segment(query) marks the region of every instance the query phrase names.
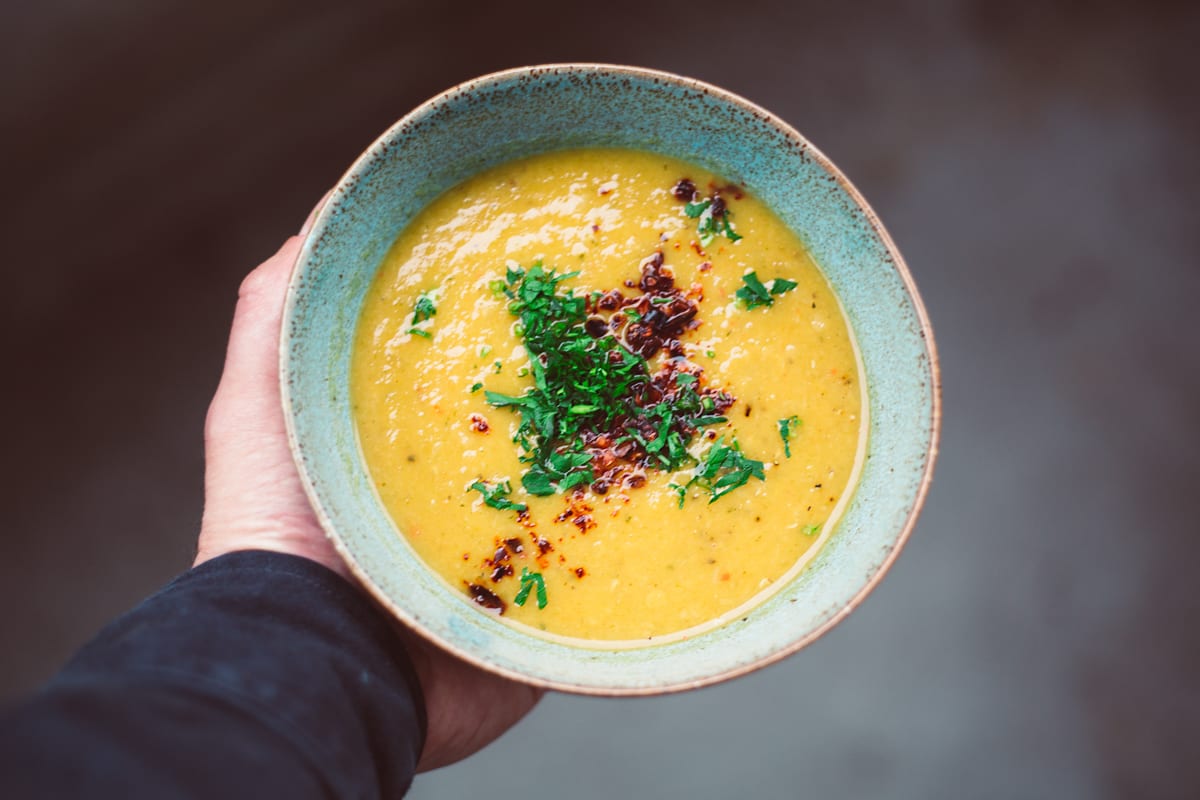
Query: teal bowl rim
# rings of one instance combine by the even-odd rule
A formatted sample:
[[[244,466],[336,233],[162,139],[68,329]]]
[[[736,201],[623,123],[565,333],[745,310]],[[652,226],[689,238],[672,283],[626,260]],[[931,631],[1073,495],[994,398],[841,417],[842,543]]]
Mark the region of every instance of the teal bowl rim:
[[[601,63],[575,62],[513,68],[490,73],[462,82],[430,98],[399,119],[366,148],[339,179],[316,214],[298,255],[287,290],[280,341],[280,389],[288,439],[306,494],[329,541],[355,577],[377,602],[415,633],[440,648],[477,667],[506,678],[547,689],[597,696],[649,696],[685,691],[729,680],[777,662],[811,644],[846,618],[882,581],[910,536],[927,497],[938,455],[942,410],[940,366],[932,328],[927,311],[901,253],[866,199],[832,161],[794,128],[774,114],[737,94],[702,81],[654,69]],[[328,224],[333,204],[371,163],[384,156],[388,145],[402,129],[431,112],[448,99],[526,76],[565,74],[609,73],[673,85],[737,106],[776,129],[799,148],[840,186],[860,212],[886,252],[912,306],[925,347],[930,383],[929,439],[920,481],[903,526],[891,542],[891,550],[856,593],[826,619],[784,647],[741,665],[699,678],[652,686],[602,686],[528,675],[488,661],[433,634],[374,582],[338,533],[307,470],[303,449],[296,434],[289,372],[291,341],[288,332],[297,304],[304,267]],[[464,603],[464,611],[477,613]]]

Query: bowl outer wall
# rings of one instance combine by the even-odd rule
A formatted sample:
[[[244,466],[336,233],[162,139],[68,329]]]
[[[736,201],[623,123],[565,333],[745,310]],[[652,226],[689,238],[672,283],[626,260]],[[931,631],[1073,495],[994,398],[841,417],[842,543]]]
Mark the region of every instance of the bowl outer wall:
[[[606,65],[554,65],[506,71],[468,81],[426,102],[395,124],[362,154],[331,193],[304,242],[288,291],[281,342],[281,384],[289,437],[306,490],[327,533],[356,576],[387,609],[434,643],[481,667],[524,682],[560,690],[607,695],[659,694],[714,683],[763,666],[803,647],[849,613],[881,578],[913,527],[931,479],[940,424],[940,394],[936,355],[928,318],[902,258],[865,200],[826,157],[783,121],[741,98],[701,82],[655,71]],[[474,609],[418,558],[383,509],[361,459],[348,391],[351,348],[363,298],[384,256],[398,234],[425,206],[448,188],[498,163],[550,150],[578,147],[624,147],[654,151],[689,161],[746,187],[776,212],[804,240],[843,304],[862,354],[870,411],[866,459],[853,497],[833,536],[794,581],[742,617],[714,631],[673,643],[633,649],[580,648],[533,636]]]

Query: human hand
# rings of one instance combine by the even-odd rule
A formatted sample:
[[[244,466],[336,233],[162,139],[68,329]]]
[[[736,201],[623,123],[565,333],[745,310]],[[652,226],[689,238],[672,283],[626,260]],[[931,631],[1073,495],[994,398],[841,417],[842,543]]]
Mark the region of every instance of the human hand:
[[[195,565],[232,551],[259,549],[301,556],[320,563],[354,583],[354,578],[327,538],[308,502],[288,444],[279,385],[279,342],[286,287],[311,219],[298,236],[289,237],[280,250],[249,274],[240,287],[223,374],[208,412],[205,429],[205,505]],[[423,689],[429,729],[417,771],[426,771],[461,760],[494,740],[527,713],[543,694],[539,690],[503,679],[459,660],[407,630],[401,630]]]

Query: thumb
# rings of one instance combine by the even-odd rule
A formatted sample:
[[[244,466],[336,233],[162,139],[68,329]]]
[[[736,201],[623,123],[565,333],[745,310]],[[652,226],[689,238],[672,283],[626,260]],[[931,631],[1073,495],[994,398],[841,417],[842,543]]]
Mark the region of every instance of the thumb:
[[[301,237],[295,236],[245,278],[240,288],[223,373],[208,413],[205,429],[205,506],[196,564],[234,550],[265,549],[305,556],[347,576],[346,567],[334,550],[311,509],[293,459],[287,436],[279,384],[279,355],[280,331],[287,284],[301,247]]]
[[[218,407],[222,392],[243,398],[247,394],[257,395],[258,402],[236,405],[243,412],[265,413],[264,402],[279,406],[279,391],[277,383],[279,338],[286,293],[286,286],[299,254],[304,237],[329,196],[328,192],[311,211],[299,234],[288,238],[277,252],[250,273],[240,286],[222,379],[213,405]],[[271,383],[269,397],[265,385]]]
[[[293,235],[278,251],[249,274],[243,281],[240,287],[222,376],[213,405],[213,412],[225,410],[225,405],[231,405],[238,415],[253,414],[260,421],[267,416],[267,406],[277,407],[279,403],[278,370],[278,355],[281,324],[287,284],[301,245],[301,238]],[[242,401],[234,404],[223,404],[226,395],[233,395]]]

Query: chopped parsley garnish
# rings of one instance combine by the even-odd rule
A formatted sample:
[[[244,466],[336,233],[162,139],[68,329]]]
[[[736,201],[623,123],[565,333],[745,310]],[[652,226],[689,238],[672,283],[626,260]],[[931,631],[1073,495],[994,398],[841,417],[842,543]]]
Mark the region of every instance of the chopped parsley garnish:
[[[508,481],[500,481],[493,484],[477,480],[470,485],[469,490],[477,491],[482,495],[484,503],[490,507],[502,510],[512,509],[518,512],[523,512],[527,510],[527,505],[510,501],[507,496],[511,493],[511,487]]]
[[[645,359],[622,348],[612,335],[594,339],[585,329],[587,299],[570,290],[558,291],[558,284],[578,273],[557,274],[536,263],[527,270],[511,267],[507,269],[505,294],[510,298],[510,312],[518,317],[535,385],[519,398],[489,391],[484,394],[490,405],[517,409],[522,421],[514,440],[523,448],[522,461],[531,465],[522,479],[522,485],[534,495],[548,495],[594,480],[590,454],[585,452],[578,435],[584,428],[602,426],[626,412],[631,386],[646,377]]]
[[[742,454],[740,446],[735,439],[731,444],[725,444],[725,437],[716,440],[699,465],[694,469],[692,478],[685,485],[671,485],[679,495],[679,504],[682,508],[687,489],[696,484],[710,493],[710,503],[739,487],[745,485],[752,476],[760,481],[765,480],[764,462],[748,458]]]
[[[475,393],[483,387],[483,383],[477,382],[470,387],[469,393]]]
[[[643,296],[626,300],[618,292],[580,295],[559,285],[577,273],[559,274],[536,263],[527,269],[508,267],[505,293],[528,355],[533,384],[519,397],[485,390],[486,402],[495,407],[512,408],[521,418],[513,441],[521,448],[520,460],[526,465],[520,485],[536,497],[562,493],[590,483],[599,494],[632,473],[637,486],[645,482],[644,468],[673,472],[699,463],[691,448],[701,428],[728,423],[723,413],[735,400],[727,393],[702,385],[700,370],[681,356],[669,357],[653,375],[647,357],[668,346],[666,338],[675,337],[695,315],[695,306],[675,290],[669,273],[661,273],[662,253],[643,264]],[[695,479],[720,496],[747,481],[735,477],[751,461],[718,441],[713,451],[733,453]],[[603,308],[613,315],[607,320],[596,315]],[[658,297],[666,297],[670,302],[654,304]]]
[[[807,525],[802,528],[802,533],[807,536],[813,536],[817,534],[821,529],[821,525],[813,524],[815,525]]]
[[[429,292],[422,292],[419,296],[414,306],[414,315],[413,322],[418,323],[430,319],[436,315],[437,311],[433,300]]]
[[[697,231],[701,247],[708,247],[718,235],[723,235],[732,243],[744,238],[734,231],[730,219],[731,215],[723,200],[706,199],[687,203],[684,208],[685,215],[693,219],[698,219]]]
[[[594,476],[591,468],[592,456],[585,452],[551,452],[544,463],[534,463],[522,477],[522,484],[527,491],[539,497],[566,491],[575,486],[591,482]]]
[[[769,288],[760,281],[756,273],[752,271],[741,276],[745,285],[736,291],[736,297],[743,302],[746,309],[751,309],[761,306],[771,306],[775,301],[775,296],[781,295],[796,288],[798,284],[793,281],[782,278],[777,278],[771,281]]]
[[[522,570],[520,577],[520,587],[513,601],[516,605],[521,606],[525,604],[531,591],[536,587],[536,593],[537,605],[539,609],[544,609],[547,604],[547,595],[543,577],[540,573],[532,572],[527,567]]]
[[[785,455],[788,459],[791,457],[790,445],[790,440],[796,429],[803,425],[802,420],[797,416],[793,415],[784,419],[778,420],[778,425],[779,433],[784,445]]]
[[[422,292],[418,297],[414,305],[412,325],[406,332],[426,338],[431,338],[431,334],[427,330],[415,327],[420,323],[433,318],[437,312],[435,304],[429,292]]]

